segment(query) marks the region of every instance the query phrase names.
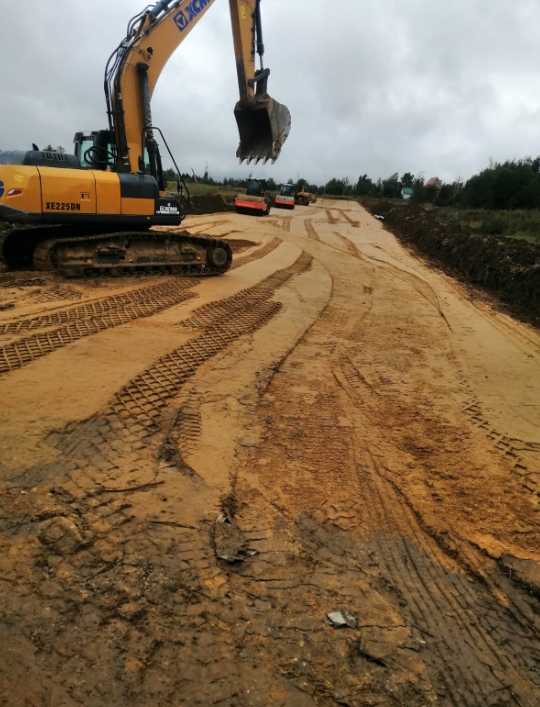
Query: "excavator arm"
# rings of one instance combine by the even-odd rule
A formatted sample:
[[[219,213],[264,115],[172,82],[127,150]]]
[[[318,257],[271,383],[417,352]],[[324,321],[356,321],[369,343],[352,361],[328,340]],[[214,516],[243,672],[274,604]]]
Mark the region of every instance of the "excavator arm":
[[[115,135],[117,167],[118,171],[135,173],[144,170],[145,152],[159,154],[154,138],[151,110],[151,99],[158,80],[170,57],[208,11],[215,0],[161,0],[152,9],[144,11],[130,22],[127,36],[112,56],[107,67],[105,85],[110,126]],[[240,135],[240,144],[236,155],[242,160],[276,160],[290,129],[290,115],[288,110],[267,95],[268,70],[262,66],[263,46],[260,9],[260,0],[230,0],[230,7],[240,95],[235,111]],[[257,51],[261,57],[261,69],[256,69],[255,56]]]

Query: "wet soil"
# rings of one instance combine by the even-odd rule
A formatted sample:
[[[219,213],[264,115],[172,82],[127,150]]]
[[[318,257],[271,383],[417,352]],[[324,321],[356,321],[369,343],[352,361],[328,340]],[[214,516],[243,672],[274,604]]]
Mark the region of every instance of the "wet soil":
[[[416,258],[357,203],[323,202],[261,220],[230,213],[189,216],[183,228],[228,239],[236,255],[226,276],[201,281],[161,275],[65,282],[51,275],[36,284],[36,273],[19,273],[0,288],[14,306],[0,314],[0,705],[15,707],[271,706],[536,707],[540,702],[540,335],[472,295],[468,287]],[[54,288],[59,297],[47,301],[36,292]]]

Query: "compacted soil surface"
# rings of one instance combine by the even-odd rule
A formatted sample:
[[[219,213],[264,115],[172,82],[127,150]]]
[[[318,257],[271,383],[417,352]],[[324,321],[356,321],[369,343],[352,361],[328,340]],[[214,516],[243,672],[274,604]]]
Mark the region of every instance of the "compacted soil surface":
[[[236,258],[225,276],[203,280],[159,275],[65,281],[48,274],[29,272],[4,273],[0,283],[0,706],[23,707],[361,706],[536,707],[540,704],[540,335],[504,314],[484,295],[417,260],[373,216],[354,202],[321,201],[291,212],[274,210],[268,219],[225,213],[189,216],[182,228],[231,240]]]

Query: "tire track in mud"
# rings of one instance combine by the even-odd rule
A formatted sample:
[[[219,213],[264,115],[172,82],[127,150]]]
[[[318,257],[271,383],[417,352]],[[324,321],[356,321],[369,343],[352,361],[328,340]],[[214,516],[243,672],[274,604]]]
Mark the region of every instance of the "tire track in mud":
[[[360,226],[360,222],[350,217],[345,210],[339,209],[334,209],[337,211],[342,215],[342,217],[346,219],[346,221],[355,228],[359,228]]]
[[[482,597],[472,589],[470,575],[464,574],[430,534],[423,529],[406,499],[393,482],[380,453],[371,450],[366,427],[365,434],[361,434],[362,444],[356,450],[360,487],[365,495],[359,506],[370,511],[371,525],[384,533],[376,539],[388,575],[395,581],[400,578],[400,591],[407,601],[412,625],[423,628],[424,636],[438,637],[435,642],[436,656],[430,655],[434,675],[443,668],[452,675],[453,681],[446,680],[446,687],[456,707],[464,704],[476,707],[499,703],[488,701],[490,696],[506,689],[510,698],[513,683],[518,694],[524,672],[528,681],[536,686],[536,695],[540,697],[540,682],[535,675],[535,657],[540,641],[520,608],[514,612],[502,607],[489,594]],[[348,358],[341,356],[338,367],[343,379],[337,378],[343,390],[365,417],[366,426],[374,424],[367,411],[366,392],[373,393],[369,384]],[[476,647],[473,653],[461,650],[464,645]],[[501,650],[501,640],[510,647],[508,651]],[[445,620],[449,613],[455,621]],[[519,695],[524,700],[528,695]]]
[[[219,220],[215,221],[206,222],[201,224],[195,224],[191,227],[187,226],[186,229],[190,232],[194,232],[197,228],[197,232],[193,235],[201,235],[206,230],[210,230],[214,228],[220,227],[226,224],[229,224],[229,222],[225,220]]]
[[[281,310],[281,303],[268,301],[278,289],[291,279],[307,271],[311,267],[312,257],[303,252],[292,266],[272,274],[257,285],[222,301],[201,307],[183,324],[200,328],[203,332],[178,349],[161,358],[145,371],[131,381],[114,396],[109,405],[99,417],[88,420],[66,435],[62,434],[55,446],[69,456],[76,454],[95,464],[102,456],[102,451],[107,439],[119,434],[124,442],[117,448],[122,449],[126,446],[143,450],[149,438],[160,431],[163,413],[178,395],[182,387],[197,371],[200,367],[240,337],[261,328]],[[113,457],[117,456],[117,450],[112,449]]]
[[[253,253],[234,259],[230,269],[230,271],[248,264],[258,259],[265,257],[277,249],[279,245],[284,241],[278,237],[274,237],[273,239]]]
[[[304,219],[304,222],[308,236],[312,239],[318,242],[321,242],[321,240],[313,225],[313,223],[311,219]]]
[[[232,249],[233,253],[240,253],[247,249],[254,247],[258,244],[253,241],[250,241],[246,239],[228,239],[228,243]]]
[[[167,282],[145,288],[132,290],[64,309],[60,311],[11,322],[0,324],[0,334],[16,334],[37,329],[67,324],[88,319],[94,319],[111,313],[128,305],[139,305],[146,302],[166,303],[172,292],[188,289],[194,286],[193,282],[186,279],[177,279],[173,282]]]
[[[282,227],[283,231],[288,232],[290,232],[291,228],[292,217],[282,217]]]
[[[76,307],[76,318],[54,330],[30,336],[0,348],[0,375],[19,369],[79,340],[140,319],[149,317],[196,296],[188,290],[194,287],[194,282],[179,281],[167,283],[159,288],[151,288],[145,298],[141,297],[141,290],[137,291],[137,297],[133,294],[119,307],[108,309],[110,302],[105,303],[103,313],[89,319],[88,307],[96,306],[99,311],[101,305],[97,303]],[[116,301],[116,297],[106,299]],[[119,294],[118,298],[126,297]],[[77,314],[83,318],[77,318]]]
[[[513,472],[521,477],[523,488],[535,495],[540,495],[540,476],[531,470],[520,452],[528,452],[540,455],[540,444],[512,438],[501,432],[489,422],[482,410],[480,403],[476,397],[464,402],[463,410],[469,419],[472,425],[483,431],[494,447],[510,465]]]
[[[301,352],[297,347],[268,390],[269,398],[259,415],[267,421],[267,429],[253,458],[264,458],[258,487],[275,496],[274,486],[281,484],[286,498],[296,489],[295,501],[280,499],[275,503],[282,517],[282,531],[290,515],[291,525],[299,525],[298,516],[305,518],[308,503],[325,511],[327,522],[351,533],[341,546],[335,536],[332,546],[323,546],[324,557],[342,583],[328,586],[312,579],[320,594],[328,593],[325,604],[349,606],[356,600],[354,590],[347,586],[341,564],[345,553],[354,566],[382,570],[380,581],[398,601],[407,624],[414,632],[417,653],[427,668],[434,689],[422,691],[431,702],[401,700],[400,704],[438,704],[456,707],[498,707],[512,704],[533,707],[540,697],[537,658],[540,642],[538,634],[523,615],[492,593],[478,575],[466,572],[423,526],[395,483],[382,452],[370,440],[369,430],[377,425],[370,417],[368,394],[374,393],[372,386],[347,356],[338,351],[333,359],[339,387],[347,397],[342,407],[332,408],[333,392],[320,380],[301,374],[301,362],[318,359],[323,338],[344,336],[333,320],[331,307],[302,342],[313,349]],[[264,528],[262,505],[252,508],[253,522],[241,526],[262,539],[265,563],[250,562],[250,577],[263,576],[267,595],[275,609],[276,597],[286,589],[282,561],[272,561],[273,547]],[[355,483],[347,477],[346,437],[352,446]],[[385,657],[378,664],[391,670],[385,673],[386,681],[403,662],[398,656],[394,661]],[[312,584],[299,572],[298,587],[305,602]],[[325,639],[307,631],[301,637],[309,641],[311,651]],[[301,390],[305,396],[307,387],[312,389],[312,398],[304,404],[290,391]],[[365,606],[365,588],[356,599]],[[323,532],[312,519],[312,532]],[[289,592],[287,607],[296,607]],[[241,488],[237,486],[238,504],[242,504]],[[384,632],[384,621],[377,620],[378,627]],[[338,422],[346,419],[346,426],[339,429]],[[286,468],[285,477],[274,470]],[[250,471],[254,462],[247,460],[246,466]],[[246,591],[254,591],[245,580]],[[326,500],[318,505],[320,495]]]
[[[381,267],[386,269],[393,270],[400,279],[407,284],[411,285],[424,299],[436,309],[448,328],[451,330],[451,326],[446,316],[442,310],[442,306],[437,294],[431,285],[420,277],[382,259],[376,258],[361,252],[355,244],[347,238],[337,232],[334,232],[346,246],[348,254],[376,267]]]
[[[331,210],[329,209],[325,209],[328,221],[331,225],[334,225],[338,223],[338,219],[333,215]]]
[[[166,282],[159,285],[130,291],[73,307],[58,312],[0,325],[0,333],[19,333],[36,329],[60,325],[57,329],[24,338],[0,348],[0,376],[23,367],[83,338],[95,335],[103,331],[154,315],[196,296],[188,291],[199,283],[192,278],[182,278]],[[253,253],[240,257],[233,262],[231,270],[244,266],[271,253],[283,242],[277,237]]]
[[[303,273],[311,266],[312,258],[304,252],[291,267],[275,272],[257,284],[221,301],[209,303],[199,308],[187,319],[180,323],[180,326],[198,328],[211,326],[213,322],[226,318],[230,313],[247,310],[260,299],[266,299],[293,276]]]

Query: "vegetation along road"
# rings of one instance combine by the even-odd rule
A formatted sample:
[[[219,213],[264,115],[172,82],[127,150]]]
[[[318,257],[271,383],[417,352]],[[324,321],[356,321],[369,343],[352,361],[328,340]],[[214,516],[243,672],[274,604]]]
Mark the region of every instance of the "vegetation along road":
[[[258,219],[229,213],[192,216],[185,221],[189,231],[228,238],[236,254],[233,268],[226,276],[201,280],[162,275],[65,281],[37,273],[2,274],[0,325],[0,703],[12,707],[268,706],[359,705],[473,707],[534,707],[540,704],[540,523],[540,335],[496,309],[489,300],[412,256],[381,223],[354,201],[321,200],[315,205]]]

